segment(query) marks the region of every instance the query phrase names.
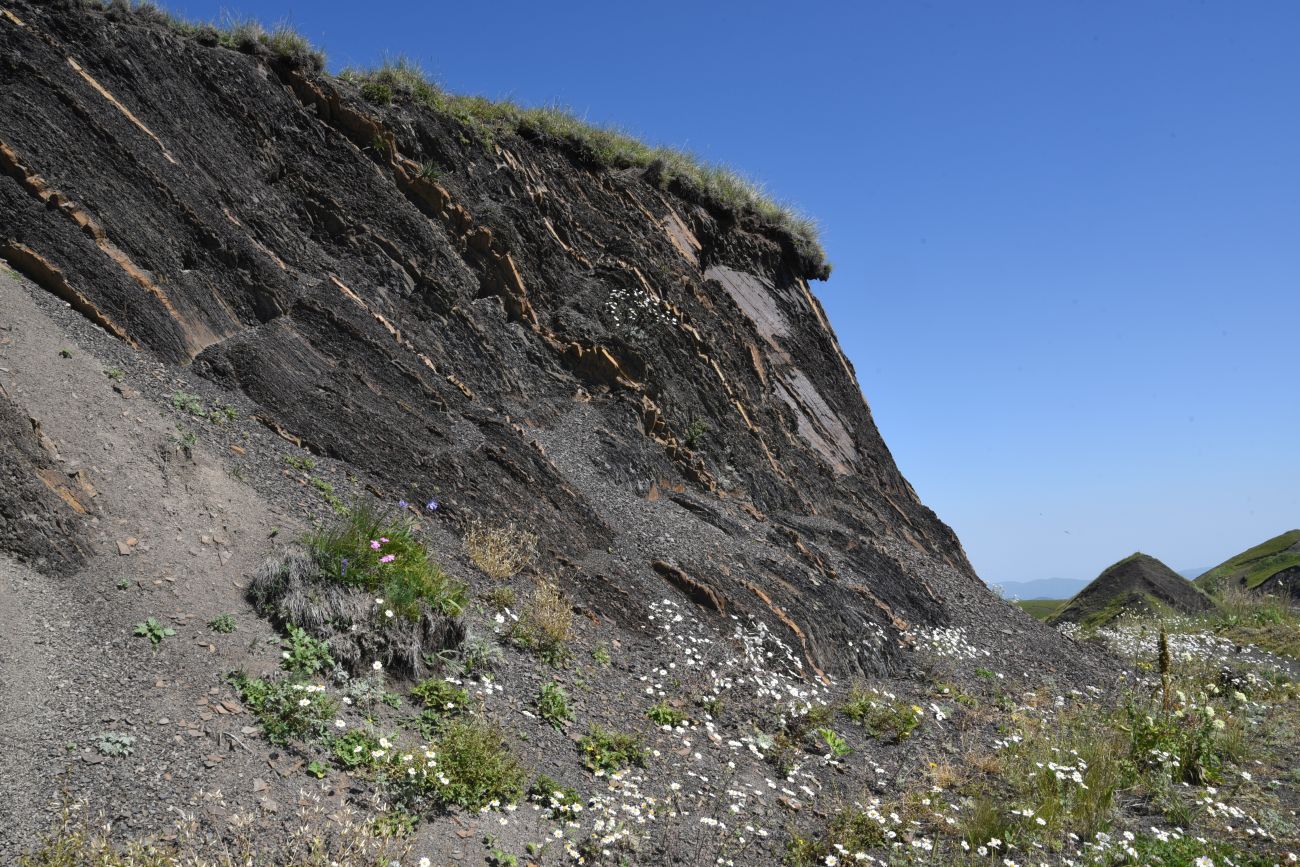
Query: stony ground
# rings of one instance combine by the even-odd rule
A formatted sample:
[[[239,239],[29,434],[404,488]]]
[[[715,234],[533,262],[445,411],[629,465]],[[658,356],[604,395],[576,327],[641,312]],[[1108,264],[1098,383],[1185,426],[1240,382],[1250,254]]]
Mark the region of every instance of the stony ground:
[[[251,846],[255,863],[305,863],[313,844],[338,863],[645,863],[1002,863],[1193,863],[1188,852],[1224,863],[1281,863],[1296,846],[1296,777],[1288,762],[1296,731],[1294,660],[1194,633],[1174,636],[1174,654],[1187,668],[1181,684],[1216,684],[1208,699],[1185,698],[1189,712],[1217,703],[1242,743],[1210,781],[1166,791],[1145,775],[1124,784],[1100,822],[1083,822],[1076,792],[1022,787],[1025,743],[1060,743],[1064,768],[1088,711],[1152,695],[1155,632],[1116,632],[1075,645],[1068,678],[1052,679],[1050,656],[1032,671],[1005,664],[997,638],[942,628],[896,635],[908,666],[898,674],[855,684],[811,677],[799,653],[756,620],[719,616],[676,591],[641,600],[644,616],[621,619],[584,607],[582,586],[571,586],[575,627],[562,662],[553,665],[510,642],[510,628],[536,583],[529,569],[504,581],[487,579],[467,560],[459,537],[430,513],[419,518],[420,531],[447,569],[471,583],[470,642],[501,656],[491,671],[445,673],[468,697],[469,713],[497,723],[531,782],[539,773],[576,793],[578,809],[556,810],[545,796],[475,811],[445,809],[405,816],[374,773],[340,767],[324,740],[274,745],[226,677],[234,670],[266,675],[280,667],[283,635],[249,608],[244,589],[266,555],[334,515],[329,501],[368,497],[366,477],[345,465],[307,455],[256,420],[239,396],[122,346],[44,292],[0,274],[0,386],[43,427],[64,474],[82,473],[96,492],[88,517],[89,561],[65,578],[42,574],[11,558],[0,559],[0,761],[7,794],[0,802],[0,849],[10,861],[48,836],[107,826],[116,846],[153,838],[160,853],[200,853],[214,864]],[[627,517],[620,544],[665,557],[679,543],[705,547],[724,559],[738,543],[733,533],[701,538],[697,524],[675,527],[670,517],[639,524],[645,498],[618,485],[561,424],[531,433],[572,483]],[[409,682],[376,672],[370,700],[338,705],[340,731],[370,731],[414,752],[422,741]],[[578,741],[594,725],[635,735],[645,750],[644,765],[600,773],[584,767]],[[915,726],[900,739],[888,725],[857,722],[843,708],[853,687]],[[555,728],[539,717],[538,692],[548,682],[565,690],[572,719]],[[156,645],[132,632],[151,616],[175,632]],[[177,392],[196,396],[220,421],[175,404]],[[682,716],[659,725],[645,715],[659,703]],[[326,693],[342,698],[357,686],[321,677]],[[237,631],[222,635],[207,624],[227,612]],[[375,827],[407,829],[392,840],[372,837]],[[131,738],[130,755],[112,755],[111,741]],[[599,563],[574,573],[598,577]]]

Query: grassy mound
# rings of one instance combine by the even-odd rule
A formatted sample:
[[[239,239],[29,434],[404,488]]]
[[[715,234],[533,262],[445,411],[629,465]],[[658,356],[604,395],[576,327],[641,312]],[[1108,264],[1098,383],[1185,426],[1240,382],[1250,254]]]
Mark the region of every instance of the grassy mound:
[[[334,659],[354,672],[377,660],[389,668],[416,675],[426,670],[425,656],[458,646],[465,632],[458,619],[467,602],[466,587],[445,575],[415,535],[410,522],[361,505],[345,512],[333,524],[306,538],[304,546],[288,546],[265,559],[249,589],[249,598],[260,613],[281,624],[300,628],[327,643]]]

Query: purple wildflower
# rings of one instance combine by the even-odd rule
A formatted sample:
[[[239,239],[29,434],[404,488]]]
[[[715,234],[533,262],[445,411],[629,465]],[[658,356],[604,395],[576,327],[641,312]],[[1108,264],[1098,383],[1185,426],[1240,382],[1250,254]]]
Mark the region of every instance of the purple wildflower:
[[[380,563],[387,563],[391,562],[395,559],[395,555],[390,554],[384,556],[380,558]]]
[[[380,541],[376,540],[370,540],[370,546],[372,550],[378,550],[381,546]]]
[[[433,499],[430,499],[425,507],[430,511],[435,511],[440,507],[437,501]]]
[[[403,499],[398,501],[398,508],[404,510],[409,507],[409,503]]]

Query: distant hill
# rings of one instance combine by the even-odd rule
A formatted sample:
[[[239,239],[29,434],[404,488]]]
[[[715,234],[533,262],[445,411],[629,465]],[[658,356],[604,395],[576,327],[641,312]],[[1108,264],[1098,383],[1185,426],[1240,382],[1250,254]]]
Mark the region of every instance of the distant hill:
[[[1014,603],[1028,614],[1038,620],[1045,621],[1059,608],[1065,603],[1066,599],[1019,599]]]
[[[1073,622],[1088,627],[1101,625],[1124,613],[1133,612],[1153,612],[1163,607],[1186,613],[1195,613],[1213,608],[1213,601],[1194,585],[1157,559],[1139,552],[1111,565],[1067,603],[1048,618],[1049,623]]]
[[[1061,600],[1070,598],[1088,583],[1085,579],[1070,579],[1053,577],[1020,582],[1010,581],[1001,582],[991,586],[1007,599],[1022,600],[1033,600],[1048,599]]]
[[[1293,529],[1272,538],[1233,557],[1197,578],[1195,584],[1206,592],[1215,593],[1232,586],[1243,587],[1249,590],[1268,590],[1285,587],[1294,595],[1300,594],[1300,529]]]

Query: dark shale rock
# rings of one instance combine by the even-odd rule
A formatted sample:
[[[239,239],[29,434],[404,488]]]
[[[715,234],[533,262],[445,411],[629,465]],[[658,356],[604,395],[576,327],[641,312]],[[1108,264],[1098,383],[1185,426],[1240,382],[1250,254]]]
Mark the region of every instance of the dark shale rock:
[[[701,200],[678,182],[659,189],[653,172],[600,170],[566,144],[502,134],[488,144],[454,119],[415,105],[370,106],[345,82],[192,39],[141,16],[8,0],[0,36],[0,258],[130,345],[235,388],[260,404],[262,421],[312,451],[351,462],[391,499],[438,494],[451,529],[472,518],[523,524],[541,537],[544,561],[590,609],[614,621],[639,622],[645,604],[670,592],[701,600],[708,617],[758,617],[800,654],[810,670],[848,675],[882,671],[898,662],[903,629],[954,624],[991,643],[1004,627],[1029,632],[1056,648],[1054,634],[993,599],[973,572],[956,537],[917,497],[892,460],[808,279],[825,273],[779,232]],[[446,169],[436,181],[424,178],[423,162]],[[650,488],[679,496],[648,498]]]

